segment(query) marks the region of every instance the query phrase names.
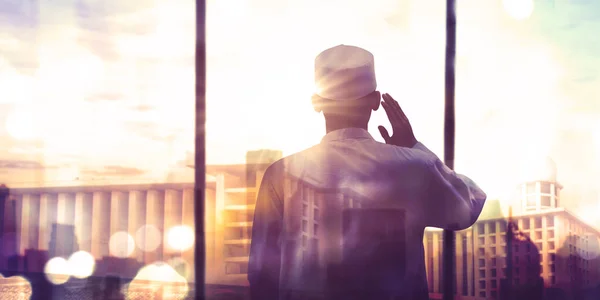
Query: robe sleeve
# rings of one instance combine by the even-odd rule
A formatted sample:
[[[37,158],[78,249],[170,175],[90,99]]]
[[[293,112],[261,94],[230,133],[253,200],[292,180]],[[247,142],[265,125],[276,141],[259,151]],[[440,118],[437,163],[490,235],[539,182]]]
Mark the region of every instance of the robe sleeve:
[[[487,196],[485,193],[476,183],[466,176],[458,174],[449,168],[431,151],[421,143],[417,143],[414,148],[425,152],[429,154],[431,158],[426,164],[426,180],[423,186],[424,190],[421,194],[425,198],[420,200],[423,205],[426,226],[454,230],[460,230],[465,229],[473,225],[477,220],[484,206]]]
[[[250,287],[251,299],[278,299],[279,289],[279,281],[281,258],[281,247],[279,242],[282,226],[282,217],[283,215],[281,195],[277,192],[277,188],[283,179],[274,170],[272,165],[266,171],[260,186],[257,198],[254,215],[252,229],[252,236],[249,259],[248,270],[248,279]]]

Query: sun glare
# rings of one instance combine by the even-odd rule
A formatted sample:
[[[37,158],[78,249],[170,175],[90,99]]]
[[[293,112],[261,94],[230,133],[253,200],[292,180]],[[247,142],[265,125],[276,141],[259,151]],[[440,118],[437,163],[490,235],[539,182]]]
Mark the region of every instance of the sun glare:
[[[508,15],[515,19],[520,20],[524,20],[530,17],[533,12],[534,8],[534,4],[533,0],[503,0],[503,5]]]
[[[36,119],[33,113],[30,110],[18,108],[8,116],[6,120],[5,128],[9,135],[16,139],[21,140],[31,140],[37,138],[39,135]]]

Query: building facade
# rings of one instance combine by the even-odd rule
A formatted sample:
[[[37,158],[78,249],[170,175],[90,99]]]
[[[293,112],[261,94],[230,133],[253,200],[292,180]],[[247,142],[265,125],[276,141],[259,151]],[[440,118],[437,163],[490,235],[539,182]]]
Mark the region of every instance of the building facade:
[[[144,265],[181,256],[189,265],[193,264],[193,248],[182,251],[172,248],[167,241],[168,230],[176,226],[187,226],[193,229],[194,223],[193,211],[194,200],[193,183],[178,184],[128,185],[52,188],[30,188],[10,189],[11,196],[5,204],[2,260],[0,262],[2,269],[17,272],[41,272],[46,261],[54,257],[67,257],[76,251],[85,251],[91,254],[98,262],[112,257],[124,259],[131,259]],[[127,233],[124,239],[115,238],[116,233]],[[193,274],[190,273],[188,279],[193,281]]]
[[[92,254],[97,264],[96,276],[115,274],[131,278],[140,267],[157,261],[182,260],[187,269],[181,271],[189,282],[193,282],[193,249],[177,250],[167,243],[169,229],[178,226],[194,227],[194,190],[191,182],[164,184],[12,189],[4,207],[1,269],[22,272],[41,272],[48,259],[57,256],[64,257],[75,251],[83,250]],[[578,292],[600,284],[600,233],[560,206],[560,185],[552,175],[519,185],[517,201],[513,203],[514,215],[503,216],[500,212],[485,215],[470,228],[456,232],[456,299],[507,299],[507,289],[513,293],[511,299],[549,299],[550,294],[562,293],[569,299],[577,299]],[[248,260],[256,195],[265,172],[271,162],[281,157],[280,153],[248,153],[248,164],[208,166],[205,194],[206,281],[210,285],[229,294],[232,286],[247,287]],[[345,237],[346,223],[360,217],[351,215],[351,209],[362,206],[358,197],[320,190],[308,182],[286,178],[284,189],[301,201],[294,201],[298,228],[296,244],[302,244],[303,256],[318,264],[344,259],[352,253],[331,251],[331,239],[324,233],[333,230]],[[442,255],[443,235],[440,229],[427,229],[423,239],[428,288],[432,299],[442,298]],[[125,255],[116,254],[111,244],[111,236],[123,231],[135,241],[135,248]],[[334,202],[349,213],[339,215],[339,220],[319,218]],[[350,240],[340,240],[338,244],[353,244]],[[315,257],[315,253],[327,253],[328,257]]]
[[[579,299],[580,292],[592,289],[600,284],[600,232],[584,222],[571,212],[559,206],[561,186],[556,179],[556,167],[552,161],[548,160],[541,167],[540,172],[518,186],[516,199],[512,203],[514,215],[503,216],[499,210],[481,218],[470,228],[456,233],[456,288],[458,299],[550,299],[560,293],[565,299]],[[429,289],[433,297],[441,297],[442,289],[442,230],[427,229],[424,240]],[[512,290],[512,295],[507,294],[507,289]],[[507,236],[513,238],[507,243]],[[507,284],[509,278],[513,283]]]

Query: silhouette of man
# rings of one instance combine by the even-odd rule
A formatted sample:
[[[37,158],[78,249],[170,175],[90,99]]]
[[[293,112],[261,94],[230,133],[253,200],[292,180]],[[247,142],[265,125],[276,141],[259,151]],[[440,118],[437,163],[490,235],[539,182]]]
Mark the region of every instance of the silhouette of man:
[[[422,242],[425,226],[456,230],[468,228],[478,219],[487,195],[470,179],[451,170],[432,152],[415,138],[410,123],[398,103],[390,95],[378,93],[374,65],[374,57],[369,51],[353,46],[341,45],[323,51],[315,59],[315,82],[317,91],[311,100],[315,111],[323,114],[326,122],[326,134],[318,145],[279,160],[266,170],[258,193],[254,216],[248,272],[251,299],[429,299]],[[378,128],[386,144],[375,141],[367,130],[371,112],[377,110],[381,103],[389,119],[394,133],[391,137],[383,125]]]

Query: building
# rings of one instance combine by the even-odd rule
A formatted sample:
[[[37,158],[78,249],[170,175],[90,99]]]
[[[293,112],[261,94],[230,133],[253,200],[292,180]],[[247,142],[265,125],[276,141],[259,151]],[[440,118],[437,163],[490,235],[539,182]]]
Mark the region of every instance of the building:
[[[578,219],[574,214],[559,206],[561,185],[556,181],[556,169],[552,161],[547,161],[540,174],[518,186],[518,196],[513,206],[514,216],[503,216],[499,201],[490,201],[478,222],[469,229],[456,232],[456,299],[504,299],[507,287],[513,291],[513,299],[525,299],[548,298],[550,293],[562,292],[573,297],[580,290],[592,287],[600,283],[600,247],[598,243],[600,232]],[[209,167],[209,174],[215,174],[218,188],[215,197],[214,216],[224,218],[224,234],[216,233],[212,245],[224,245],[224,253],[216,246],[212,259],[216,271],[207,276],[213,283],[247,285],[246,275],[251,229],[252,211],[258,187],[266,166],[258,164],[250,167],[243,165]],[[331,195],[306,181],[302,184],[289,177],[286,182],[286,191],[302,201],[295,201],[298,221],[298,243],[302,243],[304,250],[303,257],[314,258],[314,253],[322,253],[323,249],[328,248],[327,254],[338,257],[316,258],[324,261],[341,260],[345,255],[331,250],[329,237],[323,236],[325,226],[330,230],[336,230],[331,224],[341,224],[350,217],[341,215],[339,221],[318,219],[329,202],[322,201]],[[427,229],[424,236],[425,261],[431,299],[442,298],[442,254],[443,236],[441,230]],[[338,199],[344,208],[360,207],[359,197],[345,197]],[[257,175],[244,185],[243,172],[256,167],[258,172],[249,172],[247,176]],[[507,231],[512,228],[510,244],[512,250],[507,252]],[[512,266],[507,263],[507,256],[512,257]],[[512,277],[512,284],[507,285],[507,277]],[[345,229],[341,226],[337,229],[341,232]],[[507,276],[510,268],[512,276]]]
[[[41,272],[45,262],[54,255],[66,256],[69,251],[83,250],[92,254],[98,265],[95,276],[115,274],[131,277],[142,266],[157,261],[178,258],[183,261],[181,273],[192,283],[193,249],[179,250],[170,247],[165,237],[172,227],[180,225],[193,227],[194,197],[192,180],[182,183],[77,187],[24,188],[11,190],[11,196],[6,201],[2,237],[3,255],[0,259],[1,269],[22,272]],[[526,181],[517,188],[518,196],[513,204],[514,215],[503,217],[498,201],[489,201],[479,221],[470,228],[456,232],[456,299],[506,299],[507,290],[512,291],[513,299],[534,299],[560,293],[577,300],[579,291],[596,286],[600,283],[600,232],[577,218],[574,214],[559,206],[561,186],[556,180],[556,168],[549,164],[548,174]],[[256,196],[265,172],[270,164],[281,157],[281,152],[262,151],[247,153],[248,164],[207,166],[206,210],[206,276],[209,292],[240,295],[246,293],[249,249]],[[302,201],[294,201],[296,214],[292,217],[298,218],[297,243],[302,244],[303,258],[307,258],[306,271],[310,271],[311,265],[351,259],[352,253],[333,249],[332,244],[355,245],[353,240],[332,241],[324,232],[337,231],[342,237],[352,222],[360,222],[360,216],[352,215],[352,209],[361,207],[360,196],[323,190],[309,180],[299,181],[289,176],[285,182],[286,192]],[[443,236],[441,230],[427,229],[423,238],[429,292],[432,299],[442,298],[442,254]],[[134,239],[136,246],[129,255],[119,255],[111,250],[110,239],[117,232],[125,232]],[[348,211],[326,220],[319,218],[326,210],[341,208]]]
[[[577,293],[593,288],[600,283],[600,248],[598,244],[600,232],[596,229],[577,218],[574,214],[559,206],[561,185],[556,181],[556,167],[552,161],[548,159],[538,175],[519,185],[516,200],[513,204],[515,215],[507,216],[482,213],[482,218],[470,228],[456,233],[457,299],[508,299],[503,289],[510,288],[513,292],[511,299],[538,299],[552,297],[548,291],[560,291],[569,299],[577,299]],[[442,261],[442,230],[431,229],[426,231],[424,240],[429,289],[433,297],[441,297],[442,289],[441,271]],[[507,230],[513,227],[512,240],[507,243]],[[486,206],[500,205],[496,202],[490,201]],[[507,285],[506,278],[512,278],[512,284]],[[488,208],[498,213],[500,209],[493,207]],[[507,258],[512,257],[512,265]],[[507,273],[512,268],[512,275]]]
[[[218,285],[236,285],[247,286],[247,271],[255,203],[259,187],[267,167],[273,162],[281,158],[283,154],[279,151],[260,150],[247,152],[247,164],[207,166],[207,173],[213,180],[215,189],[207,189],[205,206],[206,214],[206,245],[207,249],[206,256],[207,267],[206,276],[207,284]]]
[[[193,207],[193,183],[178,184],[128,185],[45,188],[24,188],[10,189],[11,196],[5,205],[3,241],[5,250],[0,265],[4,269],[20,272],[43,269],[43,266],[33,266],[27,263],[27,253],[47,252],[48,259],[56,256],[67,257],[72,253],[80,250],[88,252],[98,261],[110,256],[134,258],[141,263],[147,264],[180,256],[193,265],[193,249],[182,251],[173,248],[166,241],[168,230],[175,226],[194,226]],[[135,247],[128,245],[128,240],[110,242],[119,231],[134,240]],[[120,254],[119,247],[126,249],[127,255]]]

